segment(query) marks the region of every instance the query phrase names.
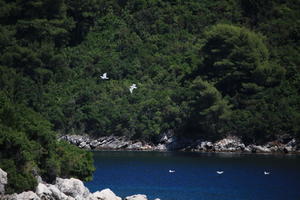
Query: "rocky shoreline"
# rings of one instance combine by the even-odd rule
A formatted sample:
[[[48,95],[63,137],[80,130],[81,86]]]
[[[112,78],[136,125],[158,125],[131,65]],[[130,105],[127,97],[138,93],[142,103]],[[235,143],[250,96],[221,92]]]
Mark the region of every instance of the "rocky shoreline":
[[[7,173],[0,168],[0,199],[3,200],[122,200],[122,198],[117,196],[114,192],[107,188],[100,191],[95,191],[97,192],[92,193],[84,186],[83,182],[78,179],[72,178],[68,179],[56,178],[55,184],[49,184],[41,181],[41,179],[37,179],[40,181],[37,186],[35,191],[26,191],[19,194],[5,194],[5,186],[7,183]],[[148,200],[147,195],[137,194],[131,196],[125,197],[124,200]],[[153,200],[159,200],[158,198]]]
[[[178,151],[201,152],[224,152],[259,153],[300,153],[300,146],[295,139],[291,139],[286,142],[275,141],[269,142],[264,145],[258,145],[254,144],[246,145],[242,143],[241,139],[235,136],[229,136],[225,138],[215,142],[206,141],[201,139],[197,140],[179,139],[171,134],[162,134],[156,143],[149,143],[141,141],[131,140],[125,137],[115,136],[109,136],[97,138],[92,138],[87,135],[65,135],[60,137],[59,140],[64,140],[81,148],[85,149],[98,151],[105,150],[133,151]]]

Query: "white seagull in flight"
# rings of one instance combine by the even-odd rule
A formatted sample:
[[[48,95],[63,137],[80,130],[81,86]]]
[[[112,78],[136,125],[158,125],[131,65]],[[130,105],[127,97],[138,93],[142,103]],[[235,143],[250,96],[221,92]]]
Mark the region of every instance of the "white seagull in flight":
[[[264,175],[269,175],[270,173],[271,172],[264,171]]]
[[[110,78],[107,77],[107,73],[104,73],[101,77],[100,75],[101,79],[106,80]]]
[[[225,172],[223,171],[216,171],[218,175],[219,174],[223,174]]]
[[[131,94],[135,88],[136,90],[137,88],[136,84],[132,84],[129,89],[130,91]]]
[[[174,173],[176,171],[174,170],[169,170],[169,173]]]

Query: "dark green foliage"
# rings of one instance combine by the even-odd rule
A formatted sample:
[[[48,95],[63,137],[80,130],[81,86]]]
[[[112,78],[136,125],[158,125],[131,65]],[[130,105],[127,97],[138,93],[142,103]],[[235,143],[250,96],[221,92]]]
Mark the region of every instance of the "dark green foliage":
[[[134,139],[153,141],[158,134],[171,130],[181,137],[205,138],[214,140],[229,134],[239,135],[244,141],[260,143],[279,138],[283,135],[300,138],[300,103],[299,45],[300,24],[299,1],[260,0],[247,0],[203,1],[189,0],[184,1],[140,0],[46,0],[12,1],[0,0],[0,93],[1,161],[1,165],[8,170],[12,180],[9,184],[10,192],[32,188],[35,184],[31,170],[38,170],[46,180],[52,181],[56,176],[89,178],[93,169],[91,163],[91,155],[68,145],[56,142],[54,131],[60,134],[81,134],[86,133],[94,136],[119,135]],[[130,95],[129,87],[134,82],[138,88]],[[109,80],[100,80],[100,74],[108,73]],[[21,185],[17,180],[22,180],[27,184]]]
[[[24,190],[34,189],[36,185],[36,180],[33,175],[35,171],[40,174],[44,180],[51,182],[58,176],[65,177],[69,177],[71,176],[84,179],[90,179],[93,169],[91,153],[78,149],[68,144],[57,142],[55,133],[51,129],[51,124],[39,114],[28,108],[23,105],[16,104],[12,104],[5,95],[1,91],[0,96],[0,106],[0,161],[1,159],[0,167],[4,170],[8,172],[8,178],[9,182],[7,188],[6,188],[8,192],[20,192]]]
[[[205,38],[206,40],[201,52],[200,52],[203,57],[203,63],[199,68],[199,74],[215,84],[218,89],[225,95],[234,96],[240,93],[245,93],[248,95],[261,89],[260,87],[268,86],[280,81],[280,75],[275,80],[270,77],[278,75],[275,73],[277,73],[284,77],[284,70],[277,69],[277,64],[269,64],[269,53],[262,39],[262,37],[244,28],[240,28],[232,25],[219,24],[212,27],[207,31],[205,33]]]
[[[203,80],[198,76],[181,95],[186,98],[182,104],[186,106],[188,115],[186,121],[187,124],[185,126],[186,130],[182,131],[185,135],[189,133],[194,135],[194,137],[200,137],[214,140],[219,138],[223,136],[224,132],[224,126],[226,121],[230,119],[230,113],[231,115],[230,106],[228,101],[224,99],[220,93],[214,86]]]

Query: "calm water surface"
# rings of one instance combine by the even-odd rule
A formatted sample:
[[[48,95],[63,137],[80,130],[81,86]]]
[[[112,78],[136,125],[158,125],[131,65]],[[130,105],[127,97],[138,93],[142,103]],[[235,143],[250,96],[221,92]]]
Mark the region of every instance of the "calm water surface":
[[[109,188],[119,196],[124,197],[134,194],[146,194],[150,200],[157,198],[164,200],[272,200],[300,200],[300,155],[259,155],[243,154],[221,153],[183,153],[179,152],[175,153],[143,152],[94,152],[94,156],[96,169],[93,181],[84,183],[92,192],[106,188]],[[215,172],[218,170],[223,170],[225,174],[219,175]],[[264,171],[270,171],[271,175],[264,175]],[[169,173],[169,170],[175,170],[175,173]]]

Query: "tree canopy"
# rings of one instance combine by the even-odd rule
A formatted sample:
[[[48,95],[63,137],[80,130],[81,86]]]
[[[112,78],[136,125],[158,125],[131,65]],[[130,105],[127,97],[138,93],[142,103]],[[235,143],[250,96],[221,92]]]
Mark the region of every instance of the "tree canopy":
[[[251,0],[198,1],[194,0],[148,0],[57,0],[53,1],[45,0],[0,0],[0,137],[1,147],[0,159],[1,167],[9,171],[14,180],[27,180],[26,184],[22,185],[14,181],[10,183],[11,192],[32,188],[35,184],[31,171],[36,169],[47,179],[52,180],[56,175],[65,176],[90,177],[93,168],[90,154],[56,141],[56,136],[60,134],[87,134],[97,137],[105,135],[119,135],[134,139],[153,141],[159,134],[172,130],[180,137],[204,138],[215,140],[228,135],[238,135],[246,142],[261,143],[283,137],[300,138],[300,72],[299,68],[300,2],[295,0],[286,1],[272,0],[261,1]],[[130,93],[128,87],[135,82],[137,89]],[[99,76],[106,72],[110,79],[104,81]]]

